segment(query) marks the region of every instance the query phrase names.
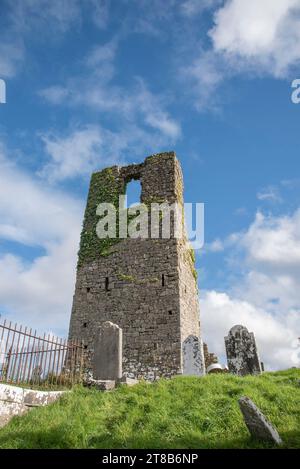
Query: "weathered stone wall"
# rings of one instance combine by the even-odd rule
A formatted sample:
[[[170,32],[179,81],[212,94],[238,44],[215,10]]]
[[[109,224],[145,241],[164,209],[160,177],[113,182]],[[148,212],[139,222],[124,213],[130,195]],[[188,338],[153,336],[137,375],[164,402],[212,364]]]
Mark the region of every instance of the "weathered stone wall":
[[[154,202],[183,203],[183,184],[180,165],[174,153],[166,153],[146,158],[143,164],[109,168],[92,176],[80,247],[77,277],[69,334],[70,338],[77,338],[85,340],[92,362],[95,334],[102,322],[110,321],[123,329],[123,375],[134,378],[154,379],[158,376],[171,376],[182,372],[182,344],[189,335],[200,336],[199,313],[197,289],[192,252],[185,239],[130,239],[116,240],[103,250],[103,241],[96,239],[94,233],[97,221],[96,206],[103,201],[103,194],[107,196],[105,201],[115,200],[118,193],[125,193],[126,182],[132,179],[140,179],[142,190],[141,201],[147,204]],[[108,182],[113,189],[111,193],[103,187],[107,182],[107,173],[110,178]]]
[[[0,384],[0,427],[4,426],[14,415],[21,415],[25,413],[33,407],[44,406],[58,399],[66,391],[38,391],[5,384]]]
[[[259,374],[262,372],[260,359],[257,348],[255,338],[253,333],[248,331],[247,328],[241,325],[236,325],[231,328],[227,337],[225,337],[225,345],[228,364],[229,372],[242,376],[249,374]]]

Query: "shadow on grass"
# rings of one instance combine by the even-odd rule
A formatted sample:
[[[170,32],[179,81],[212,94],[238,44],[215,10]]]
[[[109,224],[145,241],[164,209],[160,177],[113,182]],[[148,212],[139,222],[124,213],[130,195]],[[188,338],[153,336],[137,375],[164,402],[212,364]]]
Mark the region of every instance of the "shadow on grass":
[[[233,449],[276,448],[276,446],[250,438],[245,437],[233,438],[225,440],[222,445],[212,442],[210,438],[201,437],[193,435],[183,435],[182,437],[170,438],[164,436],[158,437],[156,434],[153,438],[141,437],[138,435],[133,435],[125,440],[118,439],[104,433],[98,436],[94,435],[75,442],[65,428],[60,426],[47,431],[28,431],[28,430],[13,432],[14,440],[14,444],[13,448],[25,449],[66,449],[79,448],[102,449]],[[288,435],[289,441],[289,448],[295,448],[299,447],[299,434],[295,432]],[[12,448],[7,446],[7,437],[0,437],[0,448]],[[290,445],[293,440],[296,446]]]

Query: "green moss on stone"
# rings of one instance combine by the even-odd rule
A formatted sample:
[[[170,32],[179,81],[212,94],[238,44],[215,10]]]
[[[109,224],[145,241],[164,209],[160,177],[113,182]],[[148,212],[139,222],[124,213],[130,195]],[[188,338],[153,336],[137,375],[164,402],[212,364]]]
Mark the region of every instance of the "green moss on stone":
[[[119,180],[114,177],[112,168],[107,168],[102,171],[93,174],[91,180],[90,188],[81,236],[78,263],[78,267],[82,266],[85,262],[95,260],[101,256],[106,256],[110,254],[110,248],[116,243],[120,241],[118,237],[118,230],[119,196],[125,193],[125,187],[121,185]],[[111,203],[116,207],[117,223],[117,237],[100,239],[97,235],[96,228],[99,218],[96,214],[97,207],[99,204],[104,202]]]
[[[118,276],[119,280],[123,280],[131,282],[135,282],[136,280],[136,278],[134,276],[121,273],[119,273]]]

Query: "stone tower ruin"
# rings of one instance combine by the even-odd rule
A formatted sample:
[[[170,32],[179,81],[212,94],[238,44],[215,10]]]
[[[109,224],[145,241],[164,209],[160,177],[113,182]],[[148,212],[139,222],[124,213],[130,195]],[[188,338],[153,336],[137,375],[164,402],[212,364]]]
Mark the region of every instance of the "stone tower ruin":
[[[143,378],[151,380],[161,377],[168,377],[178,374],[203,374],[203,354],[200,332],[198,297],[196,274],[194,263],[194,254],[185,236],[179,239],[172,236],[168,239],[158,238],[98,239],[96,229],[99,217],[96,213],[98,204],[102,202],[110,202],[117,206],[119,196],[126,193],[126,184],[132,180],[141,180],[141,202],[147,206],[151,203],[176,202],[183,208],[183,180],[180,164],[174,152],[151,155],[145,159],[143,163],[122,167],[114,166],[92,174],[81,236],[75,292],[70,324],[69,337],[83,340],[92,364],[94,357],[94,349],[95,339],[100,326],[108,320],[123,329],[123,375],[130,378]]]

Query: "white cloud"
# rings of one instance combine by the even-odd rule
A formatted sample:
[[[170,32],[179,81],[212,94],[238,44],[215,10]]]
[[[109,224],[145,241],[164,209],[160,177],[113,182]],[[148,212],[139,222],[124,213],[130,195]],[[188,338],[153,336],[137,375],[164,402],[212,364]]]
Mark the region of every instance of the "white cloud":
[[[224,243],[219,239],[217,239],[212,242],[205,245],[205,250],[209,252],[220,252],[224,250]]]
[[[189,82],[189,92],[191,92],[196,99],[194,99],[194,106],[199,110],[217,110],[218,106],[217,105],[218,98],[216,90],[223,80],[224,78],[224,71],[222,63],[213,51],[209,50],[205,51],[202,51],[196,59],[190,64],[181,69],[180,74],[185,84]]]
[[[180,125],[164,110],[159,98],[151,93],[141,78],[138,82],[137,93],[133,99],[132,104],[135,112],[142,113],[146,124],[162,133],[162,134],[175,140],[180,137],[181,133]]]
[[[220,106],[220,90],[223,82],[239,74],[247,74],[251,77],[260,76],[272,76],[280,79],[289,77],[296,70],[300,63],[300,0],[253,0],[249,1],[241,0],[226,0],[215,11],[213,16],[214,26],[207,32],[212,44],[206,50],[200,49],[189,62],[181,66],[180,74],[185,78],[194,100],[194,105],[199,111],[212,110],[218,110]],[[192,13],[195,4],[192,0],[187,2],[186,11]]]
[[[53,134],[42,135],[41,137],[45,145],[45,150],[51,159],[49,163],[45,165],[40,174],[48,179],[56,181],[75,177],[88,175],[99,166],[117,164],[119,156],[119,150],[114,158],[113,150],[116,150],[116,142],[117,136],[107,130],[103,129],[99,126],[87,126],[73,132],[65,137],[60,137]]]
[[[221,293],[214,291],[207,291],[202,293],[200,304],[202,314],[201,319],[202,330],[204,335],[204,340],[208,343],[210,351],[214,352],[219,356],[219,360],[225,362],[225,351],[224,338],[228,333],[231,327],[236,324],[241,324],[248,328],[249,331],[254,332],[261,360],[263,361],[267,370],[273,369],[284,369],[288,367],[300,365],[300,350],[297,350],[298,340],[297,340],[300,323],[300,314],[292,311],[287,312],[285,318],[279,318],[273,315],[264,309],[258,308],[249,302],[232,297],[225,293]]]
[[[170,140],[159,131],[150,132],[132,123],[125,123],[121,130],[113,132],[99,125],[89,125],[73,129],[67,134],[57,134],[54,132],[40,135],[45,147],[45,151],[50,160],[41,169],[38,174],[43,178],[51,182],[57,182],[78,177],[86,177],[90,175],[92,171],[99,170],[103,167],[124,164],[135,157],[140,158],[140,154],[151,154],[156,151],[161,151]],[[169,133],[173,129],[168,129]],[[153,128],[155,124],[153,121]]]
[[[67,104],[73,106],[87,106],[98,112],[110,114],[121,122],[121,126],[135,125],[141,127],[145,132],[147,128],[149,132],[153,129],[166,138],[166,143],[176,141],[181,135],[181,125],[166,111],[166,98],[151,92],[143,79],[137,76],[131,89],[113,85],[112,82],[115,72],[114,62],[117,51],[118,40],[117,38],[109,42],[95,47],[88,53],[83,62],[86,68],[83,74],[79,77],[68,80],[65,86],[55,85],[39,91],[39,95],[53,104]]]
[[[202,307],[202,325],[205,337],[211,350],[224,356],[224,337],[232,326],[236,324],[242,324],[249,328],[255,335],[259,345],[261,357],[269,369],[276,369],[294,366],[300,366],[300,351],[297,347],[300,327],[300,292],[298,287],[300,280],[300,209],[290,215],[278,216],[266,216],[259,212],[253,222],[245,232],[235,233],[223,241],[223,246],[230,249],[230,274],[236,280],[231,280],[230,289],[225,293],[220,293],[213,291],[204,292],[201,299]]]
[[[223,7],[217,10],[214,17],[215,25],[209,33],[213,43],[214,51],[224,54],[234,68],[253,67],[266,73],[271,73],[278,77],[285,76],[292,65],[300,64],[300,0],[252,0],[248,2],[241,0],[227,0]]]
[[[67,328],[70,312],[75,279],[76,253],[78,249],[83,209],[83,203],[57,190],[53,190],[19,169],[13,164],[8,162],[7,157],[1,147],[0,156],[0,238],[33,247],[41,248],[44,252],[37,257],[32,262],[9,252],[0,257],[0,299],[2,314],[5,315],[5,311],[13,311],[13,319],[41,329],[55,329],[56,331]]]
[[[248,261],[252,264],[261,264],[273,267],[271,268],[289,269],[294,266],[298,266],[300,271],[300,210],[297,210],[292,216],[281,216],[277,217],[271,216],[266,216],[259,212],[254,221],[239,243],[247,250]]]

